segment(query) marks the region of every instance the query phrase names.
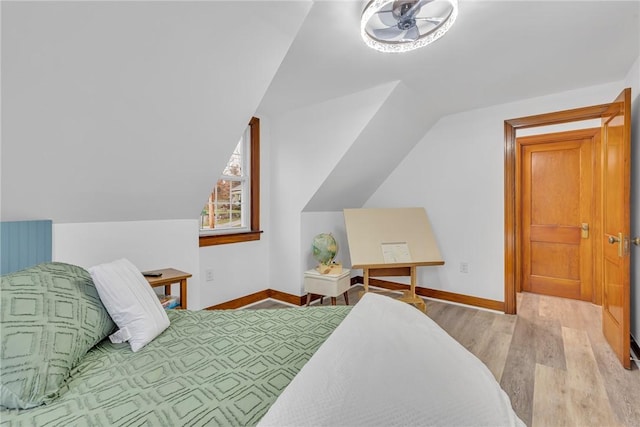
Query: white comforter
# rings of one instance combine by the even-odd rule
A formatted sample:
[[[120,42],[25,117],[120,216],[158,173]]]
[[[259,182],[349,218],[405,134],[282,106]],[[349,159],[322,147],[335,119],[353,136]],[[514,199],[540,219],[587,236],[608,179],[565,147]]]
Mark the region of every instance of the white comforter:
[[[384,296],[368,293],[362,298],[345,319],[302,369],[280,396],[260,422],[260,426],[424,426],[428,425],[449,426],[525,426],[513,411],[509,399],[486,366],[425,315],[411,306]]]

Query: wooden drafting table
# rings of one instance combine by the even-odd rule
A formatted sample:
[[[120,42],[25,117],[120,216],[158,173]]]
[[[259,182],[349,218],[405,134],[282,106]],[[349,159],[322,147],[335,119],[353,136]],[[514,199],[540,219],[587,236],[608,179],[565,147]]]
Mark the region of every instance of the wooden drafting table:
[[[365,292],[369,292],[369,277],[410,276],[410,289],[403,292],[402,301],[413,304],[426,311],[426,303],[416,294],[417,274],[417,267],[440,265],[444,264],[424,208],[380,208],[376,209],[345,209],[344,214],[352,268],[363,270]]]

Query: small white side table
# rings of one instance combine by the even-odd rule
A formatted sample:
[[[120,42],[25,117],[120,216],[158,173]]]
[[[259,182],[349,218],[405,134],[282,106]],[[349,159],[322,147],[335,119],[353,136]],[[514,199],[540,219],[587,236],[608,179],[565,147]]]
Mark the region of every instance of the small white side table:
[[[304,272],[304,288],[307,293],[306,300],[307,307],[310,303],[312,295],[319,295],[322,297],[326,296],[331,297],[331,304],[336,306],[336,297],[342,294],[347,305],[349,305],[348,296],[347,292],[350,287],[350,270],[344,268],[340,274],[320,274],[317,270],[314,269]]]

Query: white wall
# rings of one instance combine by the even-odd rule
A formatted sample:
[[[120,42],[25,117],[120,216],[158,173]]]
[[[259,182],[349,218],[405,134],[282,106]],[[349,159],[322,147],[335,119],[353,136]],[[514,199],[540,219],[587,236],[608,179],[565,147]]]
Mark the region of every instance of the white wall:
[[[241,297],[270,288],[269,273],[270,268],[269,259],[269,240],[273,234],[270,224],[271,190],[270,182],[271,170],[270,164],[271,150],[271,122],[267,116],[260,116],[260,226],[263,231],[259,241],[254,241],[205,247],[199,248],[199,259],[201,283],[200,302],[201,307],[208,307]],[[213,281],[206,281],[206,270],[213,270]]]
[[[199,248],[198,239],[199,219],[54,224],[53,260],[87,267],[121,258],[129,258],[141,271],[169,267],[189,272],[194,276],[188,280],[188,309],[201,309],[269,288],[268,240],[269,236],[269,168],[261,167],[261,225],[265,232],[258,241]],[[269,120],[261,120],[261,164],[269,164],[270,136]],[[205,272],[209,269],[213,270],[214,281],[205,281]],[[172,292],[177,293],[179,288],[175,285]]]
[[[301,281],[303,271],[301,267],[301,212],[345,153],[355,141],[389,95],[393,86],[385,85],[311,106],[294,110],[273,119],[271,129],[271,158],[267,167],[271,169],[270,192],[270,229],[269,259],[271,288],[297,295],[301,294]]]
[[[262,117],[262,184],[261,195],[263,236],[260,241],[200,248],[197,242],[198,220],[174,220],[54,224],[54,260],[77,264],[85,267],[123,257],[129,258],[142,270],[171,266],[191,273],[195,276],[189,280],[189,308],[203,308],[268,288],[278,289],[293,294],[302,294],[302,272],[314,266],[309,245],[313,236],[322,232],[333,232],[340,245],[339,259],[348,269],[350,262],[342,212],[302,212],[303,207],[331,167],[331,158],[318,165],[322,146],[338,161],[341,150],[346,150],[376,110],[383,95],[369,93],[294,112],[279,126],[291,126],[303,118],[307,119],[292,128],[285,139],[274,142],[272,128],[273,120]],[[608,102],[624,87],[633,86],[635,112],[639,111],[638,66],[637,60],[625,81],[475,110],[444,117],[425,136],[363,207],[410,206],[426,206],[447,265],[440,267],[420,269],[419,283],[432,288],[503,301],[503,120],[510,118]],[[637,309],[640,305],[638,259],[640,250],[633,248],[633,297],[632,330],[637,337],[639,329]],[[633,185],[633,236],[638,235],[639,186]],[[640,164],[639,147],[638,114],[633,114],[634,164]],[[469,274],[459,273],[460,261],[469,262]],[[214,280],[206,283],[204,276],[206,269],[213,269]],[[314,132],[308,132],[309,120],[315,121]],[[637,184],[639,168],[634,168],[633,182]],[[269,170],[278,175],[274,181]]]
[[[335,165],[331,165],[332,169],[305,207],[303,211],[339,211],[346,208],[358,208],[363,204],[417,143],[442,114],[438,109],[438,103],[427,102],[403,83],[390,83],[393,89],[382,105]]]
[[[267,249],[268,243],[263,235],[260,241],[254,241],[205,247],[199,249],[200,271],[200,300],[199,305],[204,308],[245,296],[270,288],[269,279],[269,269]],[[213,281],[206,281],[206,272],[210,269],[213,273]]]
[[[166,220],[88,223],[53,224],[53,260],[78,265],[85,268],[122,258],[127,258],[142,271],[163,268],[174,268],[191,273],[193,277],[188,280],[187,304],[189,309],[201,309],[198,250],[198,220]],[[177,287],[171,292],[177,292]]]
[[[54,259],[86,267],[126,256],[142,270],[171,266],[194,274],[189,280],[188,307],[196,309],[246,293],[241,284],[253,280],[225,275],[223,269],[235,262],[245,271],[263,271],[268,258],[264,241],[257,252],[252,244],[227,245],[219,249],[203,250],[202,268],[222,266],[217,273],[213,288],[209,282],[200,296],[200,256],[196,218],[219,174],[271,82],[313,3],[304,0],[277,3],[225,1],[197,2],[2,2],[2,140],[0,208],[3,221],[46,218],[54,220]],[[222,16],[239,16],[243,19],[218,19]]]
[[[422,206],[426,208],[446,265],[440,267],[419,268],[419,285],[436,289],[500,301],[504,301],[504,183],[503,178],[504,146],[504,120],[531,115],[610,102],[622,90],[623,82],[617,82],[450,115],[440,119],[367,202],[364,207],[397,207]],[[460,273],[460,262],[468,262],[469,274]]]

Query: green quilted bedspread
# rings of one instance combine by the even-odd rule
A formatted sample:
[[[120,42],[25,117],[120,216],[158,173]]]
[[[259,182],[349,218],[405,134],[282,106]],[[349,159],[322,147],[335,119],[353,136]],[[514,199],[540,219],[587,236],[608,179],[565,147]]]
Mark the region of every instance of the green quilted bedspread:
[[[240,426],[256,424],[305,363],[349,312],[349,306],[332,306],[267,310],[213,311],[169,311],[171,326],[157,338],[137,353],[132,352],[128,344],[113,344],[105,340],[89,351],[69,378],[58,399],[47,405],[27,410],[4,410],[0,412],[0,425],[8,426]]]

